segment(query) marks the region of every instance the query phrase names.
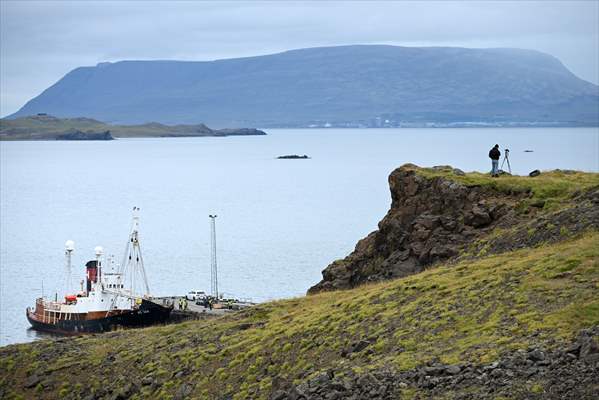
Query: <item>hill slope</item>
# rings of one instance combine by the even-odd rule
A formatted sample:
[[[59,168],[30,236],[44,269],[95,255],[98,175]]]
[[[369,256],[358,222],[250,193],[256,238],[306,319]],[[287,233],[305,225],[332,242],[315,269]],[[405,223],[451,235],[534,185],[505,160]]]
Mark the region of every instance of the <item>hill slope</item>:
[[[144,123],[150,121],[165,123],[206,123],[211,126],[305,126],[327,122],[337,125],[377,125],[386,118],[392,126],[401,123],[484,121],[497,123],[518,122],[542,122],[548,124],[599,125],[599,88],[574,76],[556,58],[535,51],[511,49],[417,48],[374,45],[302,49],[264,56],[203,62],[157,61],[124,61],[77,68],[28,103],[11,117],[25,116],[41,112],[63,117],[87,116],[114,123]]]
[[[208,136],[255,135],[265,135],[266,133],[260,130],[250,128],[228,129],[211,129],[204,124],[188,125],[177,125],[171,126],[158,123],[148,123],[141,125],[111,125],[89,118],[59,118],[47,114],[10,119],[0,119],[0,140],[79,140],[87,138],[95,138],[105,133],[108,137],[185,137]]]
[[[79,399],[187,399],[364,399],[458,398],[497,399],[594,399],[599,393],[599,348],[596,342],[599,337],[599,235],[596,224],[574,235],[565,234],[559,242],[440,265],[415,275],[334,292],[325,292],[302,298],[265,303],[245,311],[220,318],[168,326],[9,346],[0,349],[0,394],[4,398]],[[587,182],[599,179],[596,173],[575,177],[552,177],[552,185],[538,184],[534,193],[567,185],[555,208],[566,209],[575,205],[572,194],[597,190]],[[463,179],[492,182],[490,178],[466,175]],[[514,180],[502,187],[516,188],[523,182]]]

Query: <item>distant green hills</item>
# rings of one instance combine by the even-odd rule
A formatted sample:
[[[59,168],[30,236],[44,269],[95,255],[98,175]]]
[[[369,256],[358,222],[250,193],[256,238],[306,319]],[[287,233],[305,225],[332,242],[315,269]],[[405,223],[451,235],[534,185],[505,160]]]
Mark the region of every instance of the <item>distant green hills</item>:
[[[73,118],[59,118],[45,114],[36,115],[13,119],[0,119],[0,140],[109,140],[120,137],[183,137],[206,136],[255,135],[265,135],[266,133],[260,130],[247,128],[214,130],[203,124],[189,125],[175,125],[171,126],[153,122],[140,125],[112,125],[94,119],[81,117]]]
[[[382,127],[411,126],[599,126],[599,87],[575,76],[557,58],[536,51],[516,49],[478,49],[439,47],[403,47],[380,45],[357,45],[294,50],[272,55],[201,62],[165,61],[124,61],[74,69],[25,105],[10,118],[46,113],[64,118],[84,116],[115,124],[142,124],[152,120],[167,124],[195,124],[202,122],[214,127]]]

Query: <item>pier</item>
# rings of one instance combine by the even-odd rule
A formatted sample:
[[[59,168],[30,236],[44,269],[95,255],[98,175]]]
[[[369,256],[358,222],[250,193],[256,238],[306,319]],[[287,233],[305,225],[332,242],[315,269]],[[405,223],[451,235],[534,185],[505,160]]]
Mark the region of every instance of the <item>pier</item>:
[[[187,300],[187,309],[179,309],[179,300],[187,297],[183,296],[167,296],[165,297],[155,297],[151,298],[151,301],[164,306],[174,305],[173,311],[170,313],[169,322],[179,322],[187,320],[204,319],[202,318],[220,316],[254,306],[256,303],[245,301],[236,300],[222,301],[213,304],[212,309],[196,303],[197,301]]]

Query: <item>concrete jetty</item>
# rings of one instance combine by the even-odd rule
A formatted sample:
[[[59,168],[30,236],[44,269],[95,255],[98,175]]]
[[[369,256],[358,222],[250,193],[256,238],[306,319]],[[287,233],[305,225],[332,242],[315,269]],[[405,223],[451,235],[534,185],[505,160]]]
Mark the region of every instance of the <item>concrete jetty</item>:
[[[167,296],[165,297],[153,297],[151,300],[156,303],[166,306],[175,305],[170,315],[169,322],[178,322],[186,320],[200,319],[224,315],[230,313],[253,306],[256,303],[241,301],[224,302],[214,303],[212,309],[205,307],[201,304],[196,304],[196,302],[191,300],[187,300],[187,308],[183,310],[179,308],[179,300],[186,297],[184,296]]]

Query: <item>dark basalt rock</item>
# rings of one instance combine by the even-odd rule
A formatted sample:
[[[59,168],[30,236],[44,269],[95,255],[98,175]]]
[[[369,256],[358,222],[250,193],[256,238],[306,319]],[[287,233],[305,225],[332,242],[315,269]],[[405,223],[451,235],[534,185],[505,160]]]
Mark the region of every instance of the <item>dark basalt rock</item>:
[[[405,276],[419,272],[431,264],[450,258],[458,254],[461,247],[480,234],[483,228],[492,229],[502,222],[511,219],[515,212],[513,207],[506,207],[504,199],[481,188],[469,188],[452,180],[440,177],[428,178],[417,173],[415,165],[407,164],[392,172],[389,178],[392,202],[390,210],[379,224],[379,230],[372,233],[358,243],[354,252],[344,259],[334,262],[323,271],[323,281],[310,289],[309,294],[324,290],[350,288],[365,282]],[[447,166],[439,166],[434,169],[456,173],[454,168]]]
[[[310,159],[310,157],[306,155],[298,155],[294,154],[292,155],[288,155],[278,156],[277,159]]]
[[[357,375],[353,370],[343,371],[330,370],[322,373],[316,377],[298,385],[276,390],[271,396],[271,400],[293,399],[314,400],[343,399],[401,399],[402,390],[408,388],[418,390],[419,398],[486,399],[508,398],[521,400],[536,399],[550,399],[593,400],[599,398],[599,356],[599,352],[596,341],[599,336],[599,325],[591,329],[581,331],[575,342],[568,346],[558,346],[551,351],[535,347],[528,350],[518,350],[503,354],[500,359],[489,364],[473,364],[445,365],[434,361],[407,371],[400,372],[389,369],[376,370]],[[537,383],[543,392],[536,394],[530,390],[531,382]]]
[[[56,136],[56,140],[114,140],[110,132],[111,131],[97,132],[85,132],[77,130],[72,130]]]
[[[34,374],[27,378],[24,385],[25,388],[30,388],[34,387],[40,383],[41,382],[41,378],[36,374]]]
[[[266,132],[258,129],[252,128],[229,128],[225,129],[211,130],[215,136],[243,136],[262,135],[266,135]]]
[[[534,170],[529,173],[530,178],[531,177],[535,177],[540,175],[542,173],[537,169]]]
[[[389,181],[392,203],[387,215],[379,222],[377,230],[358,242],[353,252],[344,259],[335,261],[322,271],[323,279],[309,290],[308,294],[326,290],[348,289],[367,282],[403,277],[420,272],[436,263],[450,261],[465,253],[472,257],[508,251],[562,240],[564,231],[574,234],[599,225],[599,190],[595,189],[580,194],[571,202],[575,205],[552,213],[535,213],[546,205],[543,200],[530,203],[533,209],[527,214],[517,211],[518,204],[532,195],[528,190],[497,191],[489,187],[467,186],[444,176],[428,177],[418,171],[418,166],[407,164],[390,173]],[[434,170],[456,175],[456,170],[449,166],[436,166]],[[502,235],[492,235],[496,228],[502,229]]]

